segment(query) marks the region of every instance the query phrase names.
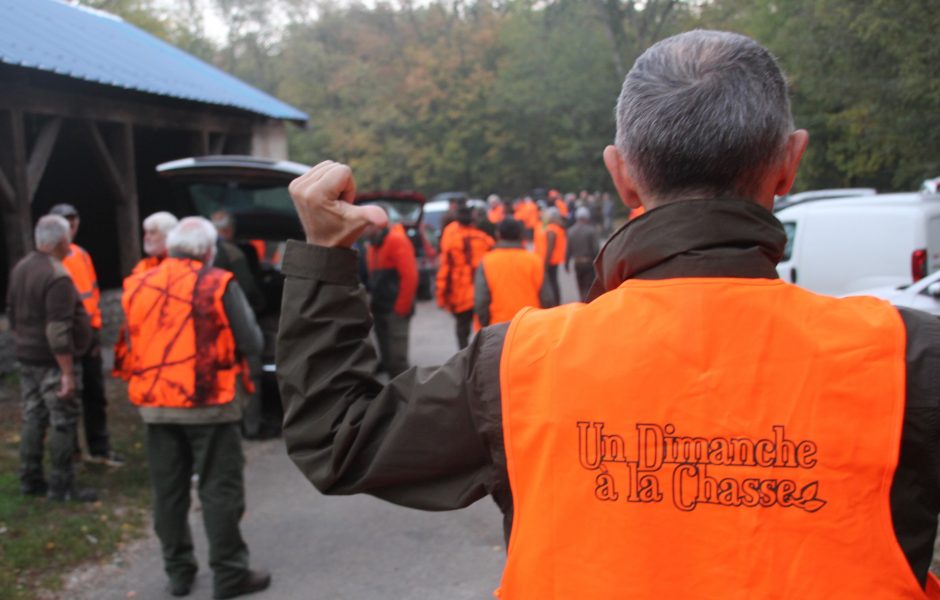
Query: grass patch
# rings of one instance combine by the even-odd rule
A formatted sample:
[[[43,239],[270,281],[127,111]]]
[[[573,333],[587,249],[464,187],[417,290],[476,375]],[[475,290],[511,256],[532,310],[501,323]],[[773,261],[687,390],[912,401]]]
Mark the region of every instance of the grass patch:
[[[79,565],[92,561],[107,561],[128,542],[142,535],[149,518],[150,492],[144,442],[144,427],[135,408],[128,402],[124,382],[110,380],[107,385],[109,427],[113,449],[125,455],[127,462],[121,469],[110,469],[101,465],[84,465],[77,469],[78,486],[96,488],[101,500],[93,504],[51,503],[44,499],[24,496],[19,491],[19,448],[21,413],[18,384],[15,378],[3,377],[0,381],[0,600],[24,600],[61,587],[63,576]]]

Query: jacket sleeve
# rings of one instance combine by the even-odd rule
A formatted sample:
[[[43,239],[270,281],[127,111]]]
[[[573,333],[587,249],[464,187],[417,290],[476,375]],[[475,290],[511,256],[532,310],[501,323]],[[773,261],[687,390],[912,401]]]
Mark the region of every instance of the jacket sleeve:
[[[479,321],[480,325],[484,327],[490,324],[490,313],[489,309],[491,302],[491,295],[485,275],[483,262],[481,262],[474,275],[474,311]]]
[[[396,238],[395,253],[395,263],[399,278],[399,292],[393,308],[394,312],[400,316],[408,316],[412,311],[418,284],[417,264],[413,244],[406,238]]]
[[[356,252],[346,249],[326,248],[290,241],[282,268],[286,277],[277,347],[277,371],[284,410],[284,434],[289,456],[309,480],[324,494],[368,493],[400,505],[429,510],[461,509],[494,490],[505,477],[505,467],[494,467],[492,445],[499,418],[480,418],[473,407],[488,396],[490,405],[498,407],[498,391],[480,392],[482,378],[475,375],[481,346],[493,343],[493,334],[476,336],[473,343],[440,367],[412,367],[385,385],[376,378],[377,353],[368,337],[372,323],[365,295],[356,273]],[[493,364],[480,365],[492,382]]]
[[[261,355],[264,344],[263,335],[247,298],[237,281],[233,277],[222,296],[223,307],[228,318],[237,349],[241,355],[246,356]]]

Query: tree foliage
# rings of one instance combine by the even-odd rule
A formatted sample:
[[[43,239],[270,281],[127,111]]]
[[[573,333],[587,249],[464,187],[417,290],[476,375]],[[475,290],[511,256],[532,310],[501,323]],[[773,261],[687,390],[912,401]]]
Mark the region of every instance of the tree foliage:
[[[776,53],[790,80],[796,125],[810,130],[811,142],[798,183],[799,188],[870,185],[883,190],[915,188],[924,177],[940,175],[940,76],[940,45],[934,41],[936,0],[785,0],[444,0],[338,4],[324,0],[162,0],[159,4],[151,0],[83,0],[87,3],[115,13],[310,113],[309,127],[290,131],[291,158],[312,163],[328,157],[352,163],[363,188],[413,188],[427,192],[458,188],[482,194],[490,192],[517,193],[544,186],[572,189],[609,187],[600,154],[614,134],[613,109],[624,73],[645,47],[675,32],[704,26],[749,34]],[[224,39],[209,40],[198,15],[209,5],[229,23]]]

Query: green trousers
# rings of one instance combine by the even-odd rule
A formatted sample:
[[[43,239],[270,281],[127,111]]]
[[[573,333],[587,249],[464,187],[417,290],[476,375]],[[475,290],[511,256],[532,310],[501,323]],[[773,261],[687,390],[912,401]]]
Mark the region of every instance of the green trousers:
[[[198,475],[198,492],[203,512],[203,519],[209,545],[209,563],[213,572],[215,593],[224,593],[239,585],[248,574],[249,553],[240,531],[239,522],[244,512],[243,456],[238,422],[207,425],[147,424],[147,451],[154,501],[154,529],[161,543],[166,573],[172,581],[185,581],[194,578],[197,568],[188,520],[192,475]]]
[[[48,440],[51,466],[48,484],[53,491],[59,493],[69,490],[75,484],[72,458],[77,425],[81,412],[81,388],[77,389],[72,398],[62,400],[56,395],[61,383],[61,370],[56,366],[37,366],[20,364],[19,368],[21,391],[23,402],[23,417],[20,449],[21,463],[21,488],[25,493],[43,489],[46,484],[43,467],[44,443],[46,432],[50,429]],[[82,379],[80,366],[75,364],[75,378],[77,386]]]

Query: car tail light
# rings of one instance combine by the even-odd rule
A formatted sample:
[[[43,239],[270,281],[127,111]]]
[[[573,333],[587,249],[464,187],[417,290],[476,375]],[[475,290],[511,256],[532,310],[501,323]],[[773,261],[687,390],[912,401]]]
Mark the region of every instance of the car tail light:
[[[912,278],[915,283],[927,275],[927,253],[926,249],[917,249],[912,252],[911,261]]]

